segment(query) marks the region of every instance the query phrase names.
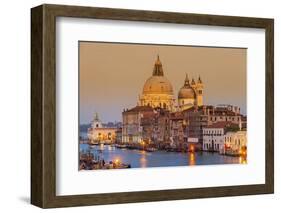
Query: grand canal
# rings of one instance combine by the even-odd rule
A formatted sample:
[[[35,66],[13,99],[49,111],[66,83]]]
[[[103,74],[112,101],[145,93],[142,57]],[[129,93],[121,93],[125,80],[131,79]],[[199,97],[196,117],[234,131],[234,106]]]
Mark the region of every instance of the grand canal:
[[[174,166],[200,165],[226,164],[240,164],[246,161],[238,157],[234,157],[222,155],[215,153],[204,152],[188,153],[168,152],[164,151],[146,152],[148,151],[139,150],[121,149],[114,146],[108,145],[100,145],[90,146],[87,144],[80,144],[80,152],[89,151],[93,154],[100,159],[104,159],[105,162],[115,161],[118,160],[118,161],[126,164],[130,164],[131,168],[161,167]]]

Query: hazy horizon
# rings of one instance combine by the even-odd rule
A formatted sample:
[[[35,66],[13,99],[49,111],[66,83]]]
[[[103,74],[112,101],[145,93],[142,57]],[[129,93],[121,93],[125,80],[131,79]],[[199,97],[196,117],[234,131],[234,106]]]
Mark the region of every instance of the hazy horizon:
[[[177,96],[179,89],[183,86],[186,72],[191,80],[193,76],[197,81],[199,74],[204,84],[204,105],[232,104],[241,108],[241,113],[246,115],[246,58],[247,50],[240,48],[225,48],[163,45],[137,44],[106,43],[94,42],[79,42],[79,57],[80,109],[80,124],[88,124],[93,118],[94,113],[97,112],[103,123],[112,122],[118,122],[122,121],[122,112],[124,108],[136,107],[139,95],[141,95],[144,83],[152,74],[154,63],[158,54],[163,65],[164,74],[169,80],[173,87],[174,97],[177,103]]]

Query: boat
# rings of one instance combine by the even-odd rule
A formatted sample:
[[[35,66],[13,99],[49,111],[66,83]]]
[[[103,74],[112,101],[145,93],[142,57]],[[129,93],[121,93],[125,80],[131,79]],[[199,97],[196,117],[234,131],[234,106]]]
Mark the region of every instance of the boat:
[[[153,147],[149,147],[145,149],[145,151],[150,152],[158,151],[157,150],[157,149]]]
[[[90,140],[89,145],[94,145],[92,146],[99,145],[99,143],[97,142],[92,141],[92,143]]]
[[[124,144],[116,144],[115,146],[118,148],[125,148],[128,147]]]

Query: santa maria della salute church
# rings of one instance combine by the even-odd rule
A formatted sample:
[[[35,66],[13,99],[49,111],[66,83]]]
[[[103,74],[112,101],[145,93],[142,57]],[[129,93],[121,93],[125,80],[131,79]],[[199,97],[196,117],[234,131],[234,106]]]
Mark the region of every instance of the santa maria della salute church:
[[[122,113],[122,127],[116,133],[116,142],[124,144],[145,144],[149,146],[157,147],[157,149],[175,148],[180,150],[201,149],[207,150],[211,149],[217,151],[222,149],[224,141],[221,138],[213,142],[209,139],[203,142],[204,135],[202,130],[213,127],[211,125],[218,125],[221,129],[230,126],[239,129],[245,129],[246,123],[246,117],[240,114],[240,107],[229,105],[219,105],[215,106],[203,104],[204,85],[199,75],[197,80],[193,79],[190,80],[186,74],[182,87],[178,90],[177,99],[175,99],[173,87],[169,80],[165,76],[162,64],[158,55],[155,62],[152,74],[146,81],[143,87],[143,90],[135,107],[128,109],[124,109]]]
[[[181,111],[196,106],[203,106],[203,84],[200,75],[197,81],[192,78],[191,82],[186,75],[183,87],[182,87],[178,93],[178,98],[177,103],[174,97],[174,93],[172,84],[170,82],[164,75],[163,67],[159,57],[158,55],[156,62],[155,61],[152,77],[148,78],[144,85],[142,94],[139,99],[138,106],[148,106],[154,108],[162,108],[168,110],[172,112],[177,111]]]
[[[97,125],[97,115],[89,131],[89,137],[91,141],[97,140],[107,140],[128,147],[138,147],[140,146],[166,150],[173,149],[184,151],[191,150],[205,150],[225,152],[225,141],[231,137],[235,137],[244,142],[240,144],[238,149],[234,143],[232,151],[239,150],[246,142],[246,116],[240,115],[240,108],[236,106],[221,104],[215,106],[203,104],[204,85],[199,75],[197,80],[191,79],[186,75],[182,86],[178,92],[177,96],[177,100],[175,99],[173,87],[169,80],[165,77],[162,64],[158,55],[153,68],[152,76],[147,79],[143,87],[143,90],[136,105],[129,109],[124,109],[122,113],[122,127],[111,128]],[[227,132],[227,128],[231,130],[231,133]],[[228,138],[224,138],[226,133]]]

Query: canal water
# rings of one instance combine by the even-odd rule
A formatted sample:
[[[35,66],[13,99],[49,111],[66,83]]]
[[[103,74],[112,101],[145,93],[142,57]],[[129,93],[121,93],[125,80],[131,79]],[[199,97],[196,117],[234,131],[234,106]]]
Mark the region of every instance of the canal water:
[[[130,164],[132,168],[160,167],[176,166],[199,165],[229,164],[247,163],[239,157],[233,157],[229,156],[221,155],[217,153],[201,152],[191,153],[182,153],[161,151],[149,152],[138,150],[121,149],[110,145],[100,145],[90,146],[87,144],[80,144],[80,151],[85,151],[90,150],[95,156],[99,156],[100,159],[104,159],[105,162],[114,161],[118,159],[118,161],[126,164]]]

